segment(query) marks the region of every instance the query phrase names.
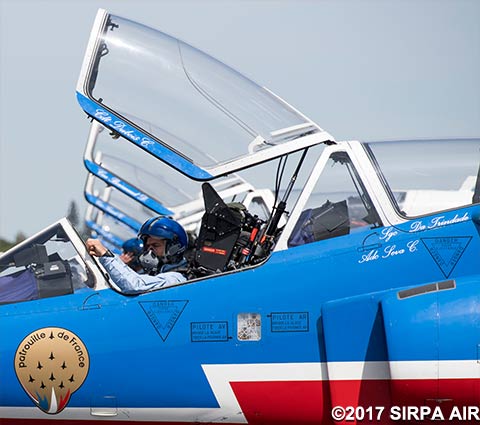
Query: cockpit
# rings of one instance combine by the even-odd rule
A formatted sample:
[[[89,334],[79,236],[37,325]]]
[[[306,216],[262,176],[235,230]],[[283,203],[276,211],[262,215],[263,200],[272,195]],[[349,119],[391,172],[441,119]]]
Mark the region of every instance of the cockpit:
[[[0,258],[0,304],[42,299],[92,290],[96,282],[91,266],[86,263],[72,241],[72,229],[64,219],[12,249]]]
[[[331,135],[269,90],[251,81],[231,68],[176,38],[101,10],[95,21],[77,86],[77,98],[83,110],[93,121],[84,160],[89,176],[85,189],[85,198],[98,213],[89,218],[89,225],[97,236],[119,246],[116,238],[134,234],[146,219],[161,214],[176,218],[196,239],[190,250],[189,283],[227,273],[239,272],[266,264],[271,257],[284,251],[301,252],[316,250],[323,255],[331,249],[362,249],[368,240],[378,241],[379,229],[389,227],[405,233],[412,232],[411,223],[419,218],[458,208],[467,208],[480,200],[479,166],[480,140],[432,140],[385,142],[336,141]],[[86,252],[82,241],[68,223],[61,222],[40,233],[0,258],[0,303],[24,301],[107,288],[108,284],[99,266]],[[128,232],[121,232],[121,226],[128,227]]]

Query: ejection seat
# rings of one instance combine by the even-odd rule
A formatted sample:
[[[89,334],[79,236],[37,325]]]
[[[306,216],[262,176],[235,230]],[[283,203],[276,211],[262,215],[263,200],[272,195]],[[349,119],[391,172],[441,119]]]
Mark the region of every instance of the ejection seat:
[[[241,232],[243,223],[243,218],[240,207],[236,209],[226,204],[209,183],[203,183],[202,189],[205,207],[205,212],[202,218],[199,233],[196,242],[193,258],[193,263],[194,267],[201,274],[205,275],[222,272],[226,270]]]
[[[304,210],[301,214],[296,224],[288,241],[288,246],[292,247],[348,234],[350,230],[349,222],[350,222],[347,204],[345,200],[333,203],[328,200],[321,207]]]

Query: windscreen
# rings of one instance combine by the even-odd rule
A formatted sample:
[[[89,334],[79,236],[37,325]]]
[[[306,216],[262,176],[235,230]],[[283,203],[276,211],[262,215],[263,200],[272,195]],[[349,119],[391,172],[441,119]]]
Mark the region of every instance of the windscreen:
[[[365,144],[367,150],[377,163],[381,175],[391,194],[395,204],[400,214],[407,217],[413,217],[468,205],[478,201],[474,201],[479,170],[480,158],[480,139],[457,140],[423,140],[384,142],[378,142]]]
[[[61,224],[57,223],[0,256],[0,304],[27,301],[66,295],[80,291],[84,291],[94,287],[95,281],[93,274],[77,251],[74,244]]]

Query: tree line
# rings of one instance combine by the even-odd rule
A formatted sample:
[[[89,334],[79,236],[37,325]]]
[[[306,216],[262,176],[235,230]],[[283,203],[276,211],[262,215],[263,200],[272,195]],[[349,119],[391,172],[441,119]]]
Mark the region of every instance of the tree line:
[[[80,220],[80,216],[78,207],[76,202],[72,200],[69,205],[66,216],[82,238],[87,237],[88,232],[83,221]],[[14,239],[10,241],[2,238],[0,238],[0,253],[6,251],[26,239],[32,235],[26,235],[24,232],[20,231],[16,235]]]

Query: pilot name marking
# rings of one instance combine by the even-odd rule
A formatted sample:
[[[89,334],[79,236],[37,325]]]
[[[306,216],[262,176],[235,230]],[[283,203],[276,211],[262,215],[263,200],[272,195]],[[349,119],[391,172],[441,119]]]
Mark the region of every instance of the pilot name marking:
[[[452,219],[446,219],[445,216],[439,216],[432,218],[426,225],[421,221],[416,221],[411,224],[411,231],[413,232],[426,230],[453,224],[464,222],[470,220],[468,212],[466,212],[460,217],[457,213]]]
[[[126,128],[126,124],[120,121],[117,121],[113,122],[112,127],[119,133],[129,138],[134,141],[139,141],[140,137],[134,135],[134,131],[132,130],[127,130]]]
[[[364,263],[397,256],[402,255],[406,253],[413,253],[417,251],[417,246],[420,240],[414,240],[407,243],[405,248],[398,247],[395,244],[385,247],[379,255],[379,250],[375,249],[370,251],[366,254],[362,255],[358,263]]]
[[[132,196],[141,201],[145,201],[149,199],[148,196],[145,195],[140,192],[134,190],[127,186],[123,181],[116,177],[108,177],[108,181],[113,185],[126,193]]]
[[[146,148],[148,148],[155,144],[154,143],[153,141],[145,137],[144,137],[140,143],[140,145]]]
[[[399,234],[398,233],[398,232],[391,227],[390,227],[382,230],[382,236],[378,238],[386,242],[390,241],[391,238]]]
[[[139,141],[140,137],[135,135],[133,130],[126,128],[127,124],[119,120],[112,122],[112,116],[106,111],[102,109],[97,109],[95,113],[95,118],[99,119],[102,123],[109,123],[112,128],[116,131],[122,135],[127,137],[134,141]]]

